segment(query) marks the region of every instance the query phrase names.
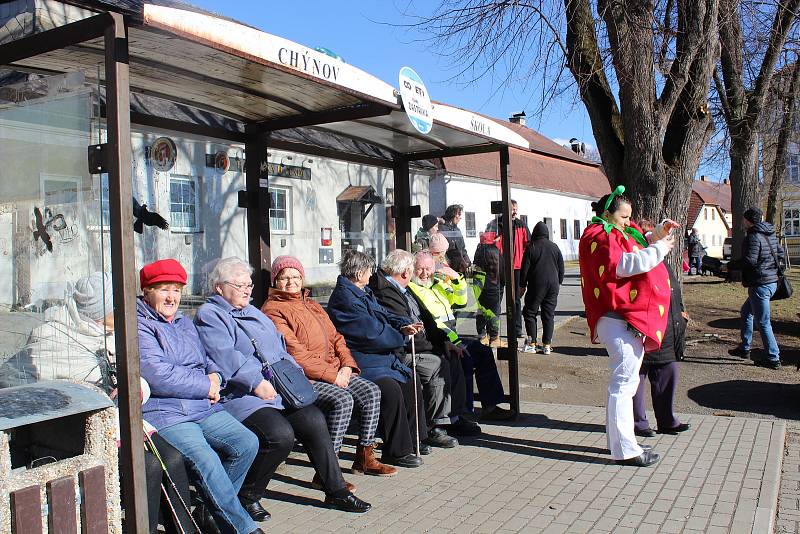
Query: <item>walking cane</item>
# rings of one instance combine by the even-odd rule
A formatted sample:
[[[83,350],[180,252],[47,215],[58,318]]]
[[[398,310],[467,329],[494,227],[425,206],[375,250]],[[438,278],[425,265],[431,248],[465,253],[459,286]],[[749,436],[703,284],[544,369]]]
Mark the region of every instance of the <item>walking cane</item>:
[[[416,359],[415,341],[413,333],[410,337],[412,354],[412,371],[414,391],[414,409],[416,430],[415,434],[416,440],[416,449],[415,449],[417,458],[420,458],[419,420],[418,402],[417,391]]]
[[[172,488],[175,494],[185,510],[192,524],[197,532],[202,532],[195,520],[188,505],[181,496],[179,491],[168,470],[150,435],[145,430],[144,435],[146,440],[146,444],[150,449],[151,452],[158,461]],[[168,494],[167,490],[162,481],[161,488],[163,493],[175,521],[176,525],[182,534],[186,534],[173,503]]]

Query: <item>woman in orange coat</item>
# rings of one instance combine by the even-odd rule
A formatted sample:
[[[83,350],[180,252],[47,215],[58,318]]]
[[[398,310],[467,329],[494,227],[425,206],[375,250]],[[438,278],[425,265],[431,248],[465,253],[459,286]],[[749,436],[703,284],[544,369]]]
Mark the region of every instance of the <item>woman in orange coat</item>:
[[[272,266],[273,288],[261,310],[272,320],[285,339],[288,351],[302,368],[319,395],[316,403],[326,415],[330,434],[334,442],[334,450],[338,454],[354,408],[357,407],[360,414],[359,437],[353,471],[378,476],[393,476],[397,469],[379,462],[374,456],[375,436],[381,413],[381,391],[375,383],[358,376],[360,371],[342,336],[335,328],[324,309],[315,301],[310,298],[310,290],[303,288],[304,270],[299,260],[291,256],[278,256]]]

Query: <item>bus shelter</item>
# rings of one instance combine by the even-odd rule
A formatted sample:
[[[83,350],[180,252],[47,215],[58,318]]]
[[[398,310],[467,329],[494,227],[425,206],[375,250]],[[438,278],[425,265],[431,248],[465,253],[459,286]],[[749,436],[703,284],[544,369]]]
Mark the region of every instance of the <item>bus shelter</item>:
[[[509,146],[528,150],[528,143],[515,132],[476,114],[443,104],[433,105],[433,129],[422,135],[410,124],[395,88],[338,59],[234,21],[177,4],[147,4],[80,1],[64,3],[64,20],[29,26],[8,27],[0,52],[0,67],[50,78],[50,85],[41,91],[51,98],[26,116],[21,105],[35,90],[12,85],[5,97],[8,125],[38,124],[18,136],[40,148],[23,157],[13,156],[13,169],[48,159],[61,168],[85,165],[89,175],[107,175],[107,191],[101,187],[99,217],[100,266],[111,265],[114,343],[119,383],[123,500],[130,531],[145,531],[147,519],[142,448],[135,445],[133,429],[141,428],[139,372],[136,314],[137,276],[136,217],[131,207],[134,156],[131,146],[132,127],[174,131],[199,138],[210,138],[242,144],[243,187],[237,193],[238,206],[246,211],[246,250],[256,272],[253,298],[257,306],[263,302],[268,285],[274,236],[270,226],[270,149],[283,149],[393,170],[394,187],[393,216],[397,248],[411,249],[413,219],[421,216],[419,206],[413,205],[408,169],[414,162],[451,156],[498,152],[501,194],[492,211],[501,216],[505,244],[503,252],[508,330],[514,332],[515,308],[509,184]],[[33,251],[14,265],[15,284],[31,282],[56,241],[66,249],[82,230],[71,227],[66,216],[24,202],[31,196],[24,183],[9,178],[10,161],[3,161],[8,173],[0,187],[1,203],[18,202],[25,207],[11,214],[19,231],[33,230]],[[83,113],[84,104],[66,106],[57,96],[71,91],[79,93],[88,86],[97,97],[98,135],[91,134],[92,125],[82,126],[91,136],[73,138],[68,162],[42,140],[41,124],[47,123],[46,136],[63,131]],[[378,148],[372,156],[289,139],[279,134],[309,127]],[[507,348],[498,349],[498,359],[508,360],[511,408],[519,410],[516,336],[509,335]],[[39,179],[43,194],[80,196],[81,184],[58,190],[59,175],[52,173]],[[147,160],[153,165],[169,162],[171,146],[166,142],[148,147]],[[369,190],[350,190],[346,194],[371,199]]]

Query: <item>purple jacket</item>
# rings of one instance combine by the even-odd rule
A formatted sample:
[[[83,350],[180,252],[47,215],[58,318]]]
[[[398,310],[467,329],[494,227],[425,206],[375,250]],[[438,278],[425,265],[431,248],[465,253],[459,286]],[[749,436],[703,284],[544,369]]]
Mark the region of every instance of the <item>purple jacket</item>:
[[[141,375],[149,383],[151,395],[142,408],[144,418],[159,430],[180,423],[202,420],[222,408],[220,404],[212,404],[208,398],[210,380],[207,375],[216,372],[225,380],[224,374],[207,356],[193,322],[178,312],[171,323],[148,305],[140,297],[137,304],[138,333]]]
[[[216,295],[208,298],[206,303],[198,309],[195,319],[195,325],[210,357],[223,371],[226,377],[227,383],[222,400],[223,408],[241,422],[258,409],[267,407],[281,410],[285,407],[279,394],[271,401],[262,400],[253,394],[253,390],[263,379],[261,362],[256,355],[250,335],[254,337],[260,353],[271,364],[281,359],[287,359],[299,367],[292,357],[286,352],[284,340],[273,323],[263,312],[251,305],[247,306],[240,310],[233,307],[222,296]]]

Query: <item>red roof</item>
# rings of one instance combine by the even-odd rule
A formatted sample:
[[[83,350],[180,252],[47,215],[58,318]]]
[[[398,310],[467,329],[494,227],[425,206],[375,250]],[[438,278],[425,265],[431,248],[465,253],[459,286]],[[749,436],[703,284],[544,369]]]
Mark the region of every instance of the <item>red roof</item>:
[[[519,133],[530,143],[531,153],[514,147],[510,148],[510,180],[512,184],[531,187],[536,189],[570,193],[594,198],[598,198],[610,192],[608,180],[597,163],[587,160],[526,126],[490,118],[492,120]],[[443,158],[444,169],[449,173],[494,180],[499,180],[500,173],[498,153],[487,153]]]
[[[694,180],[692,190],[698,195],[701,202],[710,205],[718,205],[724,212],[731,213],[731,189],[729,183],[719,182],[714,182],[703,180]]]

